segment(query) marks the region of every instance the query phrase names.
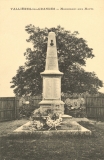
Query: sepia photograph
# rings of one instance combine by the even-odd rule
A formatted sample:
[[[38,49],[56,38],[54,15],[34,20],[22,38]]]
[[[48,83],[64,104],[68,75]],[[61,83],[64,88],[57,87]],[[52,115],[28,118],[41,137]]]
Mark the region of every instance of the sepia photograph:
[[[64,0],[66,1],[60,0],[20,0],[1,0],[0,3],[0,160],[72,160],[104,160],[104,70],[104,0]]]

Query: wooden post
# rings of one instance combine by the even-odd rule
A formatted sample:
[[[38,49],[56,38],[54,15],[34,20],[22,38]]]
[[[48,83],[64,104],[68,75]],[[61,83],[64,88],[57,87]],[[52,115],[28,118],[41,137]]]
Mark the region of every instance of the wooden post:
[[[17,116],[17,106],[16,101],[16,97],[14,97],[14,113],[15,115],[14,117],[16,120]]]

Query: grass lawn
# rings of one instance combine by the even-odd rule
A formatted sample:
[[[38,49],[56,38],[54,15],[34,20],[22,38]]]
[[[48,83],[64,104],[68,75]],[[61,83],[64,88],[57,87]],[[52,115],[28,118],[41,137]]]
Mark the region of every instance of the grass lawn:
[[[5,136],[9,133],[11,133],[16,129],[22,125],[29,121],[29,120],[26,119],[22,119],[20,120],[8,121],[4,122],[0,122],[0,137],[3,136]],[[1,159],[0,158],[0,160],[1,160]]]
[[[19,121],[8,122],[4,122],[0,123],[0,136],[0,160],[104,160],[104,123],[103,125],[99,125],[95,124],[95,125],[90,124],[87,122],[80,122],[81,125],[91,130],[93,134],[91,135],[93,136],[60,136],[48,137],[44,137],[44,135],[39,136],[31,135],[21,135],[7,136],[7,132],[11,133],[12,131],[23,124],[27,122],[27,120],[17,120]],[[4,124],[8,124],[3,132],[3,125],[6,125]]]

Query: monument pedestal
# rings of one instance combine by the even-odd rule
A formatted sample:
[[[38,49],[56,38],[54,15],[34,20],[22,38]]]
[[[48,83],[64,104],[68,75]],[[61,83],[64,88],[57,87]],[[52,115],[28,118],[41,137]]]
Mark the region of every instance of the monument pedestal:
[[[49,71],[45,70],[47,71],[42,72],[41,75],[43,79],[43,98],[41,102],[39,103],[40,107],[40,111],[42,115],[47,115],[47,111],[51,110],[51,112],[55,113],[64,114],[64,103],[65,102],[61,101],[61,77],[63,73],[62,73],[59,71],[51,71],[47,70]]]

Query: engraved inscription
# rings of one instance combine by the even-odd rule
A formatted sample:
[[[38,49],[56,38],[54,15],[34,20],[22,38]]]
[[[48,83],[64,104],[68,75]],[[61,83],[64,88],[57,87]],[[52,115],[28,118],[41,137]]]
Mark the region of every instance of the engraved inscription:
[[[47,57],[57,57],[57,51],[55,47],[51,48],[50,46],[47,51]]]
[[[54,52],[52,51],[51,50],[48,54],[48,57],[53,57]]]
[[[52,97],[52,79],[50,78],[45,78],[44,81],[44,98],[47,99],[51,99]]]
[[[56,70],[57,68],[57,59],[55,58],[48,58],[48,69],[51,70]]]
[[[61,92],[60,85],[60,79],[58,78],[45,78],[44,81],[44,91],[43,95],[45,99],[60,99],[60,90]]]
[[[53,78],[53,94],[52,95],[54,96],[51,96],[55,99],[60,99],[60,79],[58,78]]]

